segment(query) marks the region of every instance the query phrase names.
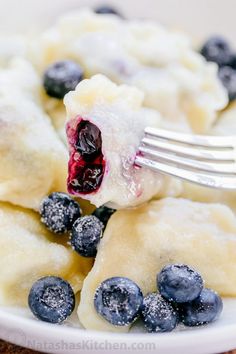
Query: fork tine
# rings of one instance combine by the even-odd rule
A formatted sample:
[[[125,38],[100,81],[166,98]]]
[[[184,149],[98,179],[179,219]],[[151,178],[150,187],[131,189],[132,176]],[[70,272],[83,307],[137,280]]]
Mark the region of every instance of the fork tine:
[[[195,172],[190,171],[177,167],[164,164],[163,163],[147,159],[141,156],[136,156],[135,163],[139,166],[146,167],[153,170],[157,172],[161,172],[165,174],[180,178],[181,179],[212,188],[227,189],[229,190],[236,189],[236,181],[235,177],[225,176],[213,176],[209,174],[205,173]]]
[[[148,127],[145,130],[145,134],[153,137],[158,138],[174,141],[179,143],[183,143],[196,146],[210,148],[230,148],[235,146],[236,142],[235,136],[220,137],[218,136],[209,136],[193,135],[176,132],[159,129]]]
[[[155,151],[142,146],[140,148],[139,146],[139,151],[143,154],[148,156],[153,157],[159,160],[160,159],[164,162],[169,163],[173,163],[176,165],[185,167],[194,170],[198,169],[197,170],[201,171],[214,173],[223,175],[228,174],[236,174],[236,165],[233,161],[233,163],[218,163],[204,162],[191,159],[171,154],[160,152],[162,151]]]
[[[227,161],[235,161],[235,153],[233,149],[224,151],[212,150],[208,150],[204,148],[201,148],[197,149],[192,147],[182,146],[168,142],[156,140],[144,137],[142,140],[142,143],[147,146],[154,148],[159,149],[177,154],[181,156],[186,156],[195,159],[202,160],[206,160],[214,162]]]

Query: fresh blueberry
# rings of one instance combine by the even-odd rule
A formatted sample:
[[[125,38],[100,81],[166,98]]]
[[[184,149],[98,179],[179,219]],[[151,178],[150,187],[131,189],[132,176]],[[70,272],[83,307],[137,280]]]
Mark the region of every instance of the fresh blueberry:
[[[173,330],[176,326],[178,322],[178,315],[171,303],[166,300],[160,295],[156,293],[151,293],[144,297],[141,314],[142,319],[146,328],[150,332],[169,332]]]
[[[97,247],[100,240],[102,236],[104,225],[96,216],[90,215],[89,216],[79,217],[75,222],[72,228],[71,236],[70,241],[72,246],[74,250],[82,256],[87,257],[95,257],[97,251]]]
[[[47,94],[52,97],[56,98],[61,99],[70,91],[74,90],[79,82],[83,79],[83,71],[80,66],[76,63],[70,60],[65,60],[63,61],[59,61],[55,63],[48,67],[44,74],[43,79],[43,85]]]
[[[109,220],[112,215],[116,210],[105,206],[102,206],[98,208],[93,212],[93,215],[97,217],[104,225],[105,228]]]
[[[76,150],[81,154],[86,161],[93,161],[95,157],[101,154],[102,140],[101,136],[101,132],[97,126],[88,121],[82,121],[79,125],[77,131],[77,141],[75,145]]]
[[[112,14],[116,15],[120,17],[122,17],[120,13],[115,9],[112,7],[108,5],[102,5],[104,6],[100,6],[94,9],[94,12],[98,14]]]
[[[203,280],[200,274],[193,269],[186,265],[178,264],[174,264],[172,265],[168,265],[161,270],[157,277],[157,282],[160,293],[163,297],[170,301],[179,303],[188,302],[193,300],[198,297],[203,287]]]
[[[196,326],[212,322],[214,320],[219,317],[220,313],[222,312],[223,306],[222,300],[218,294],[212,290],[208,289],[203,289],[199,296],[191,302],[187,303],[181,305],[181,318],[183,323],[187,326]]]
[[[70,316],[74,309],[75,305],[75,297],[72,288],[68,282],[58,277],[52,276],[48,276],[43,278],[42,278],[35,282],[32,287],[29,294],[28,301],[29,306],[33,314],[40,320],[52,323],[60,323],[67,319],[68,316]]]
[[[236,97],[236,70],[229,66],[224,66],[220,68],[218,74],[219,78],[226,89],[228,93],[229,100],[231,101],[235,99]]]
[[[45,224],[47,228],[55,233],[64,233],[70,231],[75,220],[81,216],[81,212],[80,205],[68,195],[64,193],[58,192],[54,192],[45,198],[42,202],[40,207],[41,221]]]
[[[124,277],[112,277],[102,282],[95,292],[94,303],[95,308],[98,313],[109,322],[114,325],[119,326],[123,326],[130,325],[138,316],[142,306],[143,298],[142,292],[136,283],[129,279]]]
[[[201,54],[205,57],[207,61],[211,61],[216,63],[220,66],[228,65],[230,63],[232,55],[231,49],[227,41],[223,38],[219,36],[213,36],[206,41],[201,50]]]

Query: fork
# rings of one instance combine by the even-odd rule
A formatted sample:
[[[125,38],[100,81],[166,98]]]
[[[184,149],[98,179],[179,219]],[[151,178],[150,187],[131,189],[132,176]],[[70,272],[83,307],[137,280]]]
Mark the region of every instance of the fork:
[[[135,160],[135,165],[143,167],[201,185],[209,187],[230,190],[236,189],[236,136],[207,136],[186,134],[147,127],[145,130],[144,135]]]

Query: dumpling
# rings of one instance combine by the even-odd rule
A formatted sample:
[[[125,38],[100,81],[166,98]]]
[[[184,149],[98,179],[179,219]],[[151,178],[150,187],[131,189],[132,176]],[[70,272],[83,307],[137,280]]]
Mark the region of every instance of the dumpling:
[[[66,191],[66,183],[68,152],[65,146],[60,140],[51,124],[49,117],[46,115],[40,106],[40,80],[30,63],[22,59],[14,59],[6,69],[0,70],[0,201],[5,201],[25,207],[37,209],[43,197],[53,191]]]
[[[67,94],[64,100],[67,112],[67,133],[70,151],[68,186],[68,192],[91,201],[94,205],[99,206],[105,204],[118,208],[133,206],[148,200],[152,197],[158,195],[177,195],[181,189],[181,182],[133,165],[145,126],[155,127],[160,125],[161,117],[157,111],[143,107],[143,94],[138,89],[124,85],[118,86],[102,75],[96,75],[88,80],[84,80],[77,86],[76,90]]]
[[[134,85],[144,92],[144,104],[149,107],[157,109],[165,118],[166,126],[172,129],[178,129],[192,130],[201,134],[210,128],[216,117],[216,112],[225,107],[227,100],[226,93],[217,77],[217,66],[212,63],[208,63],[197,53],[192,50],[190,41],[184,34],[169,30],[156,22],[135,20],[124,21],[116,16],[112,15],[100,16],[87,9],[81,11],[70,13],[61,18],[56,24],[33,43],[29,52],[29,57],[41,72],[50,64],[58,60],[69,59],[77,61],[84,69],[87,77],[101,72],[117,83]]]
[[[236,296],[236,218],[228,207],[218,204],[207,204],[194,202],[183,199],[166,198],[159,201],[154,201],[135,209],[117,211],[110,219],[98,249],[98,253],[93,268],[84,281],[78,313],[79,318],[84,327],[89,329],[115,331],[127,331],[128,327],[114,327],[97,314],[93,304],[95,290],[102,281],[113,276],[125,276],[136,282],[145,294],[156,290],[156,276],[163,266],[173,263],[186,263],[200,272],[205,280],[205,285],[217,291],[224,296]]]
[[[33,283],[41,277],[48,275],[52,275],[59,276],[69,281],[75,292],[81,289],[84,278],[92,266],[92,260],[81,257],[65,245],[56,243],[56,236],[49,232],[40,221],[39,215],[32,211],[11,205],[7,203],[0,203],[0,301],[0,305],[26,305],[29,291]]]

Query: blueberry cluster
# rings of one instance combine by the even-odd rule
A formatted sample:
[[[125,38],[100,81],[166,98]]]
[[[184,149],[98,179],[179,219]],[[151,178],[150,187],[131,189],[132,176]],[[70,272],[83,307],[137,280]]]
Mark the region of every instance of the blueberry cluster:
[[[157,277],[157,284],[160,294],[168,301],[173,304],[179,315],[179,319],[187,326],[197,326],[211,322],[219,316],[223,308],[223,304],[219,295],[215,291],[203,287],[204,283],[200,274],[189,266],[181,264],[175,264],[173,265],[168,265],[161,270]]]
[[[223,38],[219,36],[215,36],[208,39],[200,50],[201,54],[205,57],[207,61],[215,62],[219,67],[218,75],[222,83],[225,87],[228,93],[229,101],[236,99],[236,51],[234,52],[231,47],[229,43]]]
[[[212,290],[203,287],[203,280],[200,274],[190,267],[182,264],[175,264],[164,267],[157,276],[157,285],[159,293],[155,292],[149,293],[144,297],[140,289],[136,283],[129,279],[124,277],[112,277],[102,282],[96,290],[94,298],[94,305],[97,312],[110,323],[117,326],[123,326],[132,324],[139,316],[148,332],[167,332],[172,331],[180,321],[187,326],[197,326],[212,322],[220,315],[223,307],[222,301],[218,294]]]
[[[60,234],[70,232],[70,242],[73,249],[82,256],[87,257],[96,257],[97,247],[103,234],[105,228],[109,219],[116,210],[103,206],[97,208],[92,215],[82,216],[82,212],[79,203],[77,202],[65,193],[57,192],[52,193],[43,200],[40,207],[41,220],[48,229],[56,234]]]
[[[59,192],[54,192],[48,196],[42,201],[40,209],[41,220],[49,230],[57,234],[65,233],[71,231],[70,243],[73,249],[82,256],[87,257],[95,257],[97,251],[97,247],[102,236],[105,227],[110,217],[116,210],[103,206],[94,210],[94,215],[81,216],[82,212],[79,203],[66,194]],[[35,317],[43,321],[53,323],[60,323],[66,320],[74,310],[75,304],[75,296],[73,290],[68,282],[61,278],[53,276],[46,276],[36,281],[31,288],[28,298],[28,305]]]

